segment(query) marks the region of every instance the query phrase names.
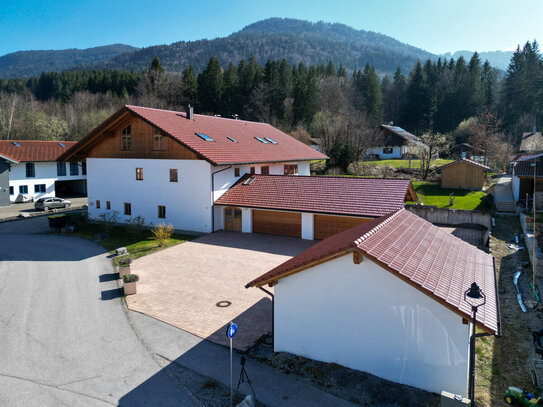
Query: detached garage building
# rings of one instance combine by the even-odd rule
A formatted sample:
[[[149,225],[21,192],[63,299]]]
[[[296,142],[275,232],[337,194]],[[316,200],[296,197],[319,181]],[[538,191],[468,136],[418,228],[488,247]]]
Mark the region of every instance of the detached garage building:
[[[225,230],[251,233],[264,233],[300,237],[306,239],[323,239],[340,232],[403,208],[406,201],[417,201],[417,195],[409,179],[398,179],[272,175],[246,175],[215,202],[215,206],[224,207],[224,212],[219,211],[220,216],[216,220]]]
[[[442,171],[441,184],[442,188],[473,189],[481,190],[483,188],[485,179],[485,173],[491,169],[486,166],[466,158],[461,159],[440,167]]]
[[[462,296],[474,281],[486,295],[486,304],[478,308],[477,326],[490,334],[499,334],[500,330],[496,280],[493,260],[491,256],[406,210],[401,210],[327,238],[249,283],[247,287],[273,286],[274,349],[329,363],[335,363],[370,373],[388,380],[421,388],[436,393],[445,390],[466,396],[468,384],[469,349],[471,309]]]

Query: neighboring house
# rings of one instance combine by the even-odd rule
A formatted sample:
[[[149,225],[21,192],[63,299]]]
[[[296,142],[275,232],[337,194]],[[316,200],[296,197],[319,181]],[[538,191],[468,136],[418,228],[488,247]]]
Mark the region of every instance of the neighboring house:
[[[88,171],[89,216],[95,218],[101,214],[116,211],[121,215],[119,221],[125,221],[136,216],[143,216],[147,223],[170,223],[178,230],[209,232],[221,229],[223,216],[241,217],[240,212],[226,213],[224,207],[215,207],[214,202],[245,174],[310,175],[310,161],[328,158],[327,157],[268,124],[194,114],[190,108],[187,113],[125,105],[62,156],[63,160],[87,160]]]
[[[523,134],[519,150],[519,152],[529,154],[534,154],[543,151],[543,136],[541,132],[537,132],[534,126],[534,130],[531,132],[527,132],[523,133]]]
[[[0,154],[0,206],[10,206],[10,199],[9,176],[9,172],[11,165],[15,165],[19,162],[4,154]]]
[[[441,170],[441,188],[476,189],[480,190],[484,187],[485,173],[491,169],[489,167],[466,158],[461,159],[439,167]]]
[[[318,151],[322,151],[321,145],[322,143],[322,139],[320,138],[309,138],[309,145],[314,149]]]
[[[217,217],[218,227],[227,230],[284,235],[299,237],[306,239],[323,239],[340,232],[402,208],[406,201],[417,201],[417,196],[410,179],[392,179],[314,176],[246,175],[219,198],[214,205],[226,208],[226,218]],[[233,218],[229,210],[234,212]]]
[[[428,148],[425,144],[420,141],[420,138],[397,126],[381,124],[374,132],[374,142],[375,146],[367,150],[366,155],[374,155],[379,157],[379,159],[388,159],[401,158],[408,154],[414,153],[416,148],[421,147]]]
[[[19,193],[35,200],[42,197],[81,195],[86,195],[86,168],[84,162],[56,162],[59,156],[73,146],[76,142],[62,141],[9,140],[0,140],[0,154],[12,159],[9,170],[9,189],[10,201],[14,203]]]
[[[330,237],[317,244],[247,284],[247,287],[273,286],[274,350],[293,354],[329,363],[335,363],[370,373],[388,380],[417,387],[436,393],[446,390],[456,394],[467,395],[471,309],[464,299],[464,293],[475,280],[486,296],[486,304],[478,309],[478,327],[490,334],[500,334],[498,299],[493,257],[404,209],[392,213]]]
[[[514,200],[518,202],[518,201],[526,199],[527,195],[531,200],[534,192],[534,178],[536,181],[536,192],[543,192],[543,153],[539,154],[533,155],[524,155],[516,158],[512,163],[512,187]],[[536,198],[536,204],[538,208],[543,204],[543,202],[537,202],[537,195]]]

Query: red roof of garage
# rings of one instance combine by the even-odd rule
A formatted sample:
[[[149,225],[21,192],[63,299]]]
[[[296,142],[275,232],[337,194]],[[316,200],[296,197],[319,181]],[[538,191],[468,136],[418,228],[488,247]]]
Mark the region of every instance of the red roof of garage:
[[[186,119],[186,112],[173,111],[126,105],[116,112],[79,142],[63,159],[68,158],[70,154],[75,154],[117,118],[125,112],[129,112],[157,128],[206,160],[213,164],[233,164],[267,162],[278,162],[327,159],[326,156],[267,123],[255,122],[203,115],[195,114],[193,120]],[[261,143],[256,137],[264,139],[269,138],[275,142]],[[196,134],[203,134],[209,137],[214,141],[206,141]]]
[[[47,141],[25,140],[0,140],[0,154],[20,162],[39,162],[56,161],[60,155],[76,144],[74,141]],[[65,144],[63,148],[60,143]]]
[[[216,201],[215,205],[224,205],[233,206],[321,213],[371,217],[379,217],[402,208],[407,196],[412,200],[416,200],[416,194],[409,179],[392,179],[370,178],[283,175],[246,175]],[[252,182],[246,182],[252,177]]]
[[[471,318],[471,308],[464,300],[464,293],[475,280],[486,296],[486,304],[478,309],[478,322],[488,331],[499,334],[499,319],[493,257],[486,253],[406,210],[402,209],[396,212],[332,236],[319,243],[247,284],[247,287],[257,287],[267,284],[274,285],[280,279],[309,268],[313,265],[330,260],[350,251],[359,251],[365,257],[376,263],[419,290],[465,318]]]

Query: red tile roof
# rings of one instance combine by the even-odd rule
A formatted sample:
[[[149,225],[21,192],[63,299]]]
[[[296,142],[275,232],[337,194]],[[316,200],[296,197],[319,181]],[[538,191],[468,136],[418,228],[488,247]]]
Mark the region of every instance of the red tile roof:
[[[37,162],[56,161],[60,155],[76,144],[74,141],[47,141],[25,140],[0,140],[0,154],[20,162]],[[63,143],[66,147],[62,147],[59,143]],[[19,146],[13,144],[18,142]]]
[[[282,278],[308,268],[316,261],[334,258],[348,251],[358,251],[368,258],[419,290],[465,318],[471,318],[471,308],[464,300],[464,293],[475,280],[486,296],[486,304],[478,309],[478,321],[484,329],[493,333],[499,333],[499,320],[493,257],[486,253],[406,210],[402,209],[394,213],[371,221],[326,239],[247,284],[247,287],[255,287],[275,283]]]
[[[391,179],[369,178],[283,175],[246,175],[214,202],[217,205],[223,205],[245,207],[299,211],[373,217],[378,217],[395,211],[403,207],[408,192],[416,201],[416,194],[409,179]],[[243,184],[249,177],[254,177],[254,181],[248,185]]]
[[[96,135],[115,118],[127,111],[133,114],[159,129],[208,161],[213,164],[232,164],[326,159],[327,157],[323,154],[266,123],[255,122],[195,114],[193,120],[187,120],[185,112],[181,112],[126,105],[120,109],[103,123],[81,140],[80,146],[84,145],[88,140]],[[277,143],[262,143],[254,137],[269,138]],[[204,133],[215,141],[205,141],[195,133]],[[79,146],[77,146],[69,153],[75,153]],[[231,141],[229,136],[237,142]]]
[[[443,169],[443,168],[463,163],[469,164],[482,169],[485,171],[489,171],[490,169],[488,166],[484,165],[472,160],[466,158],[462,158],[458,160],[444,165],[437,168]]]

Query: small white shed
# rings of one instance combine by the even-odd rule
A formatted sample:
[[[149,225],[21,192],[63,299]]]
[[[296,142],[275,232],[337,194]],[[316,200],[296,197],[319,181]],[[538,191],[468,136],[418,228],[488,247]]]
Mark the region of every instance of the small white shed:
[[[478,310],[478,325],[491,334],[499,334],[496,282],[492,257],[408,211],[401,210],[328,238],[246,285],[256,287],[268,284],[274,287],[274,351],[288,352],[324,362],[335,363],[374,374],[385,379],[439,393],[443,390],[466,396],[468,381],[470,323],[470,306],[463,301],[463,293],[475,280],[486,295],[487,303]]]

